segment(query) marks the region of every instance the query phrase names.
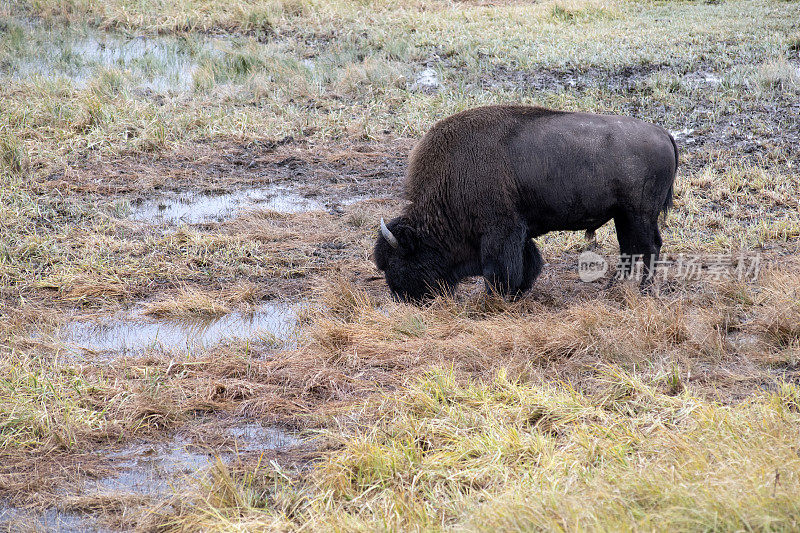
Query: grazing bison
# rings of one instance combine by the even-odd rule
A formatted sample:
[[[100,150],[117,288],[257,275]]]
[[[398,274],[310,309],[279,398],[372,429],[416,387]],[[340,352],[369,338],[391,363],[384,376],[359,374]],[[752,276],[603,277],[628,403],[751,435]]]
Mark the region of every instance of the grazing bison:
[[[405,184],[405,198],[410,202],[401,215],[386,224],[381,218],[381,231],[374,249],[375,264],[382,271],[393,294],[405,300],[419,300],[438,291],[452,291],[462,278],[479,274],[485,278],[487,290],[513,296],[529,289],[542,269],[542,258],[532,238],[556,230],[586,230],[588,235],[613,218],[622,254],[642,254],[645,264],[658,258],[662,242],[658,226],[659,214],[672,206],[672,191],[678,160],[677,148],[671,135],[660,127],[627,117],[565,112],[529,106],[487,106],[464,111],[438,122],[420,141],[410,155]]]

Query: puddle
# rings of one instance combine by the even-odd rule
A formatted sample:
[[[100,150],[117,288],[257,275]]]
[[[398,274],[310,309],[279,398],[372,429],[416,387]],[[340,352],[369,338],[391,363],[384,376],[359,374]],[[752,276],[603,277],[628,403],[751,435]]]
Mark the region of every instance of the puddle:
[[[248,423],[241,425],[232,427],[228,429],[229,435],[235,440],[236,444],[237,450],[242,451],[278,450],[290,448],[301,444],[303,440],[277,428],[271,427],[265,427],[258,423]]]
[[[324,205],[313,199],[306,198],[285,188],[276,188],[251,188],[217,195],[200,193],[189,191],[164,195],[157,199],[140,201],[131,205],[130,218],[148,223],[174,225],[183,224],[193,224],[222,221],[236,216],[243,211],[254,209],[267,209],[285,213],[293,213],[319,209],[324,209]]]
[[[115,353],[121,355],[133,354],[152,348],[168,351],[183,350],[193,351],[207,349],[225,340],[247,339],[264,341],[284,345],[291,344],[295,338],[298,306],[283,303],[272,302],[261,306],[253,313],[231,313],[214,320],[183,321],[150,319],[139,310],[119,314],[104,321],[80,320],[70,323],[62,333],[62,337],[75,352]]]
[[[681,130],[670,131],[671,134],[676,141],[683,141],[687,143],[692,143],[696,140],[692,136],[695,130],[691,128],[685,128]]]
[[[130,79],[135,87],[161,92],[168,91],[187,91],[193,89],[193,78],[202,59],[216,57],[221,53],[217,45],[221,39],[165,36],[151,37],[133,36],[87,28],[63,27],[49,27],[31,22],[18,20],[13,22],[6,41],[9,52],[1,63],[0,69],[16,79],[25,79],[36,75],[48,78],[68,78],[78,87],[85,87],[91,80],[111,71],[115,75],[103,77],[114,84],[123,78]]]
[[[114,460],[114,466],[120,470],[117,474],[86,483],[84,488],[94,494],[127,493],[154,496],[165,495],[171,493],[175,483],[204,470],[216,461],[215,455],[192,450],[188,446],[188,442],[180,438],[175,438],[169,443],[136,443],[128,446],[120,451],[107,454],[106,458]]]
[[[168,442],[162,443],[144,442],[134,443],[119,451],[108,453],[105,457],[113,461],[115,467],[120,470],[115,474],[85,485],[85,489],[96,489],[90,492],[99,494],[123,492],[154,496],[171,494],[174,483],[203,472],[218,459],[227,461],[233,458],[232,453],[216,453],[199,449],[183,438],[177,437]],[[255,421],[226,429],[228,434],[236,441],[238,451],[283,450],[299,445],[302,440],[286,432],[274,427],[265,427]]]
[[[14,532],[46,531],[51,532],[72,533],[107,531],[95,525],[90,517],[78,514],[65,512],[52,508],[42,512],[36,512],[0,504],[0,530]]]
[[[219,459],[229,461],[235,457],[232,453],[215,453],[198,448],[184,438],[176,437],[166,442],[154,442],[142,441],[133,443],[120,450],[105,453],[104,458],[111,461],[116,470],[114,474],[98,479],[85,481],[80,492],[74,496],[85,497],[120,497],[126,495],[135,495],[162,501],[202,474]],[[106,531],[95,520],[91,513],[52,508],[42,511],[28,510],[0,503],[0,529],[10,531],[52,531],[67,532]],[[255,421],[228,428],[227,432],[236,442],[236,452],[251,451],[282,450],[302,444],[302,440],[282,430],[272,427],[265,427]],[[60,506],[64,502],[55,502]]]
[[[199,449],[179,436],[166,443],[141,442],[132,444],[119,451],[108,453],[105,457],[111,460],[118,470],[116,474],[85,484],[84,489],[94,494],[129,493],[152,496],[163,496],[173,493],[176,484],[203,472],[218,459],[225,461],[233,459],[232,453],[215,453]],[[299,445],[303,440],[274,427],[266,427],[254,422],[228,428],[227,433],[236,440],[238,451],[282,450]]]
[[[441,88],[441,83],[438,77],[437,71],[432,68],[427,68],[419,73],[409,88],[411,91],[434,92]]]
[[[700,71],[686,74],[683,78],[686,83],[691,86],[696,86],[706,84],[706,85],[717,86],[723,83],[722,77],[714,73]]]

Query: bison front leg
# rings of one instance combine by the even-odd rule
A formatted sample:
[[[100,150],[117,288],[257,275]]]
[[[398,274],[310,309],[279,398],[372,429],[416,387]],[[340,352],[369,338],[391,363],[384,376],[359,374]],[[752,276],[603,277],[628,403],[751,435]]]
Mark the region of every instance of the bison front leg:
[[[526,248],[526,242],[533,243],[527,238],[527,231],[523,226],[519,225],[505,231],[498,231],[485,235],[481,242],[481,264],[487,292],[494,293],[504,296],[510,295],[515,296],[522,291],[526,281],[525,265],[526,261],[524,253]]]
[[[529,290],[541,272],[543,265],[543,260],[536,244],[528,237],[525,242],[523,253],[524,262],[523,269],[523,280],[518,292],[525,292]]]

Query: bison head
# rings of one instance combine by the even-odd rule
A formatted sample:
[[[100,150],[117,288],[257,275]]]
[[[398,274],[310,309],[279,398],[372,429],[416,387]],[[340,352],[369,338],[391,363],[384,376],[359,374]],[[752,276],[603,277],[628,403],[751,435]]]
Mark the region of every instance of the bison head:
[[[436,292],[447,292],[455,286],[448,268],[447,256],[434,240],[427,239],[403,217],[398,217],[386,224],[381,219],[381,231],[374,249],[374,258],[376,266],[385,273],[385,278],[393,295],[398,299],[417,302],[431,296]]]

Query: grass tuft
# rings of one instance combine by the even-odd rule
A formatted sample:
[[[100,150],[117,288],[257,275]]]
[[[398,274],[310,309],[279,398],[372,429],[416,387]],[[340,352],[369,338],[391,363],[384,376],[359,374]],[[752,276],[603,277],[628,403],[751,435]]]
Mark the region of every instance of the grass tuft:
[[[175,297],[146,304],[144,314],[156,318],[182,319],[205,318],[215,318],[230,313],[231,309],[221,303],[213,296],[201,290],[194,288],[184,288]]]
[[[800,34],[796,34],[789,37],[787,43],[789,51],[797,52],[800,51]]]
[[[0,166],[7,171],[15,174],[19,174],[28,169],[29,163],[29,158],[22,143],[14,134],[3,127],[0,127]]]
[[[758,74],[760,82],[763,87],[796,92],[800,89],[800,68],[790,62],[784,58],[770,61],[765,63],[760,66]]]
[[[601,5],[597,5],[592,2],[575,2],[577,1],[568,2],[558,1],[551,4],[549,11],[549,19],[556,22],[569,23],[586,22],[602,18],[613,18],[613,13]]]

